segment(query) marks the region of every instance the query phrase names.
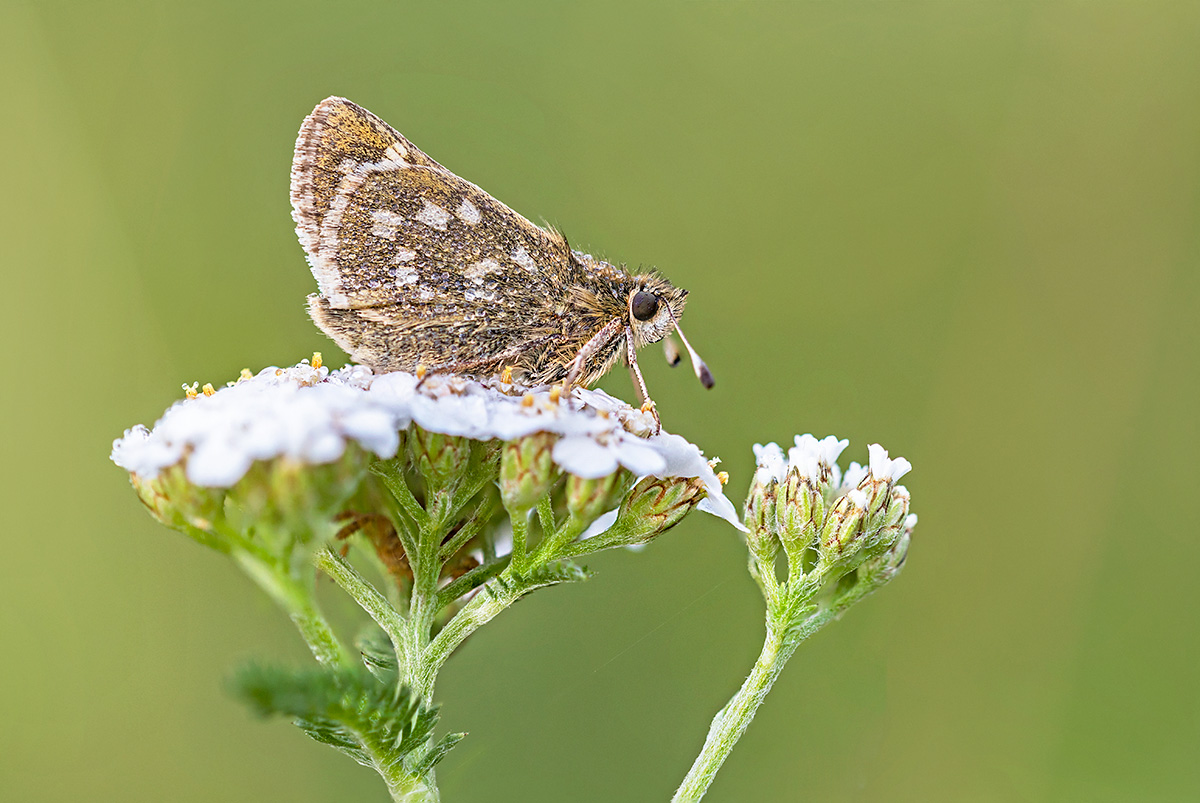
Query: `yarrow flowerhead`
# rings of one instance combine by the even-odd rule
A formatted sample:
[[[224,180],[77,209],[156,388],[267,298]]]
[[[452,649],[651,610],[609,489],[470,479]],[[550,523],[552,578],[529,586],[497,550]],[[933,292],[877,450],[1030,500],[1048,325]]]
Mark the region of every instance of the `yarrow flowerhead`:
[[[807,434],[795,437],[795,445],[785,453],[777,444],[754,445],[757,469],[746,504],[746,517],[750,530],[747,541],[758,567],[755,572],[761,584],[774,583],[774,559],[780,548],[788,555],[788,577],[797,581],[819,574],[843,576],[886,555],[893,574],[899,567],[910,536],[917,519],[909,514],[910,497],[906,488],[895,483],[912,468],[905,458],[889,459],[887,451],[877,444],[868,446],[869,462],[867,468],[852,462],[843,473],[836,462],[849,443],[832,435],[821,439]]]
[[[679,436],[657,430],[653,417],[600,391],[575,388],[567,398],[551,387],[527,388],[448,375],[417,376],[402,372],[377,375],[361,365],[332,370],[306,362],[287,368],[268,368],[212,392],[192,394],[173,405],[151,429],[135,426],[113,444],[112,461],[130,472],[135,488],[157,518],[186,531],[219,532],[215,521],[236,509],[243,518],[270,516],[293,523],[299,517],[328,517],[362,492],[364,481],[381,460],[412,481],[417,498],[453,494],[467,475],[492,479],[470,485],[474,494],[496,486],[505,505],[517,510],[530,508],[554,487],[567,487],[570,513],[587,518],[583,531],[607,510],[616,510],[638,476],[691,489],[687,509],[698,506],[739,526],[720,482],[700,450]]]

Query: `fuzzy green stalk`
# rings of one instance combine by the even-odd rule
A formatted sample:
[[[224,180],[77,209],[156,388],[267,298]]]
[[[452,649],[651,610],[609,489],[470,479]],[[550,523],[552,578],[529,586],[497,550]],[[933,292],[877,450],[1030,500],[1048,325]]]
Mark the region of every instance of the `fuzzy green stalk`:
[[[713,719],[704,746],[672,799],[674,803],[682,803],[701,800],[716,774],[750,724],[769,691],[799,644],[836,616],[831,610],[814,615],[800,627],[788,631],[786,635],[768,625],[764,645],[752,670],[738,691]]]
[[[714,717],[700,753],[672,799],[672,803],[691,803],[703,797],[718,771],[750,724],[787,662],[801,643],[841,615],[850,607],[891,580],[896,575],[893,570],[856,575],[854,583],[828,604],[817,606],[810,603],[820,584],[811,580],[792,589],[794,596],[791,603],[777,616],[771,613],[775,608],[769,607],[765,642],[756,663],[740,689]]]
[[[351,654],[340,641],[318,608],[310,590],[311,584],[292,578],[274,562],[243,549],[234,548],[231,556],[248,576],[274,600],[285,611],[296,626],[318,662],[326,666],[353,666],[355,662]]]

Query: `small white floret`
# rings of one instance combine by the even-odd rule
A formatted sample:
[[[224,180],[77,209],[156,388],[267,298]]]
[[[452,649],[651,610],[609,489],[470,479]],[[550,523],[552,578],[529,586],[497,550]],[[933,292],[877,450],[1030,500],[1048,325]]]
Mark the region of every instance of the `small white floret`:
[[[868,474],[867,468],[856,462],[851,462],[844,473],[840,487],[843,491],[856,488]]]
[[[776,443],[772,442],[765,445],[755,443],[752,448],[756,459],[757,468],[755,478],[755,484],[766,485],[772,483],[784,482],[787,468],[782,450]]]
[[[868,447],[870,472],[874,479],[882,481],[894,481],[898,480],[910,471],[912,467],[910,462],[901,456],[894,459],[889,459],[888,451],[878,444],[870,444]]]

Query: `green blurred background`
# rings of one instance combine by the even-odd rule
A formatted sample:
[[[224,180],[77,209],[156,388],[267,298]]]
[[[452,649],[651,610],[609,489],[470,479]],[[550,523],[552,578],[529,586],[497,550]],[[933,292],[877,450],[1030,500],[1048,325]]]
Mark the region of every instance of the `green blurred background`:
[[[709,800],[1192,800],[1200,798],[1196,462],[1200,351],[1200,6],[1193,2],[1015,2],[335,3],[3,1],[0,5],[2,331],[10,373],[4,383],[3,556],[0,560],[0,797],[14,801],[386,800],[379,779],[282,722],[256,722],[222,689],[229,670],[250,655],[307,661],[289,623],[226,561],[150,521],[107,456],[110,441],[135,422],[152,423],[188,381],[215,382],[322,350],[333,365],[344,359],[306,320],[303,297],[315,289],[289,220],[288,171],[297,126],[322,97],[340,93],[379,113],[431,155],[530,217],[554,222],[576,243],[617,260],[655,266],[692,291],[685,328],[717,374],[711,393],[651,351],[641,361],[668,426],[725,458],[737,502],[752,474],[751,444],[804,432],[850,437],[850,460],[876,440],[917,466],[906,480],[921,520],[903,576],[800,651],[712,790]],[[692,761],[711,717],[747,672],[761,642],[761,607],[735,532],[699,514],[643,552],[602,555],[592,583],[538,593],[474,637],[446,668],[440,688],[445,725],[471,734],[438,770],[446,801],[665,801]],[[604,386],[631,399],[623,371]]]

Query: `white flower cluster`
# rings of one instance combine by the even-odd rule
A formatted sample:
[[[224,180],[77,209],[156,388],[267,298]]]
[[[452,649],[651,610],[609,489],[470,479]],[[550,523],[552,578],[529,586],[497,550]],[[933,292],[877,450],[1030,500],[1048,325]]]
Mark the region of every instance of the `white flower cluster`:
[[[709,494],[700,506],[740,527],[733,505],[722,493],[721,484],[699,448],[678,435],[657,432],[652,417],[601,391],[576,388],[562,400],[552,387],[529,388],[434,374],[420,384],[414,375],[402,372],[375,375],[365,366],[349,366],[333,371],[304,363],[285,369],[270,367],[221,389],[176,402],[151,429],[138,425],[114,442],[111,457],[117,465],[146,479],[184,461],[187,480],[201,487],[228,488],[242,478],[255,461],[285,458],[312,465],[338,460],[350,441],[385,459],[397,454],[400,432],[413,423],[431,432],[483,440],[514,440],[540,431],[559,435],[551,457],[564,471],[585,478],[603,478],[621,466],[640,476],[700,478]]]
[[[911,470],[911,463],[903,457],[889,459],[888,452],[880,444],[869,444],[868,449],[868,467],[852,461],[843,473],[836,462],[850,441],[831,435],[819,440],[809,433],[795,437],[795,446],[788,449],[786,459],[782,448],[775,443],[755,444],[753,448],[757,464],[755,482],[764,485],[774,482],[783,483],[790,472],[795,470],[800,477],[818,480],[827,477],[837,496],[846,495],[860,508],[866,504],[866,495],[857,488],[868,475],[877,481],[894,483]]]

